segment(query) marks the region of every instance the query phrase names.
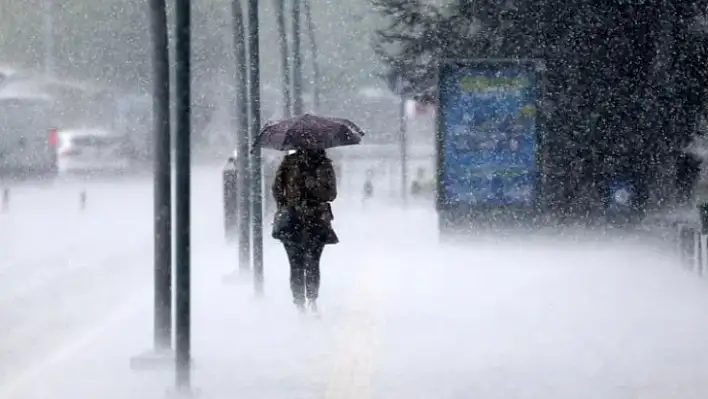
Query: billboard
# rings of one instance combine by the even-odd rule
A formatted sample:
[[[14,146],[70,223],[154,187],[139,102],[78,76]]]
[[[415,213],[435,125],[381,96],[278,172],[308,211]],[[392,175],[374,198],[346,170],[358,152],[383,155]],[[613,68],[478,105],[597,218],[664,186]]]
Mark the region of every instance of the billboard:
[[[531,63],[487,61],[489,62],[451,63],[443,66],[440,71],[439,84],[438,142],[439,150],[439,200],[441,204],[464,204],[486,206],[504,206],[513,205],[530,206],[535,203],[537,174],[536,72],[535,65]]]

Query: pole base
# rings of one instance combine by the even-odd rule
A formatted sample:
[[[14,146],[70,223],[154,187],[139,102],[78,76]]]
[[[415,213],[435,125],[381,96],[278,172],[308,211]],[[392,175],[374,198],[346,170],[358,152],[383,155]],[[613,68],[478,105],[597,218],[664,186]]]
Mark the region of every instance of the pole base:
[[[194,388],[188,387],[183,387],[179,388],[175,387],[176,388],[169,388],[166,392],[166,399],[196,399],[201,395],[200,390]]]
[[[130,367],[134,370],[151,370],[164,369],[174,367],[175,359],[175,352],[171,349],[165,349],[163,350],[151,350],[139,355],[135,356],[130,359]]]
[[[222,277],[222,282],[226,284],[241,283],[250,282],[251,274],[250,269],[239,269],[235,271],[227,274]]]
[[[265,298],[265,294],[263,282],[255,281],[254,282],[254,296],[256,300],[262,300]]]

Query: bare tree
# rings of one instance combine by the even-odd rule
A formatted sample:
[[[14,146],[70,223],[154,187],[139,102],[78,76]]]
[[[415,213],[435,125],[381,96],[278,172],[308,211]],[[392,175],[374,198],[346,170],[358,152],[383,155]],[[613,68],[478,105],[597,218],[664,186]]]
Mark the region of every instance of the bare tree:
[[[285,0],[274,0],[275,5],[276,21],[278,32],[278,36],[281,64],[282,81],[283,113],[282,117],[289,117],[291,113],[290,76],[290,68],[288,60],[288,49],[287,34],[285,18]]]
[[[293,56],[292,63],[293,75],[292,73],[293,99],[293,115],[302,115],[303,111],[302,84],[302,65],[301,42],[301,0],[292,0],[292,28],[293,44],[292,52]]]
[[[318,60],[318,49],[315,34],[315,28],[311,13],[311,5],[310,0],[303,0],[303,4],[304,8],[310,46],[313,74],[313,105],[315,113],[319,110],[320,100],[320,70]]]

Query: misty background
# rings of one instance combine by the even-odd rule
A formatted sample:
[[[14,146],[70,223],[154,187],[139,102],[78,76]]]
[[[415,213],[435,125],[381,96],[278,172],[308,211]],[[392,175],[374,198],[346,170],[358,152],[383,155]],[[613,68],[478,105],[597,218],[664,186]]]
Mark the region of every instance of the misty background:
[[[133,95],[150,96],[152,85],[149,3],[141,0],[65,1],[28,0],[20,2],[6,2],[0,11],[0,64],[23,70],[42,72],[47,58],[46,35],[49,30],[54,33],[54,72],[57,77],[76,80]],[[375,31],[385,23],[367,0],[334,3],[326,0],[312,0],[312,16],[319,48],[321,111],[353,118],[371,133],[371,139],[388,141],[387,119],[397,117],[398,101],[385,92],[385,83],[380,77],[382,66],[372,47]],[[230,123],[229,104],[234,95],[235,63],[230,1],[194,2],[192,6],[192,67],[195,144],[223,147],[224,140],[230,144],[234,136]],[[281,97],[280,74],[274,1],[263,1],[260,10],[261,37],[262,115],[265,120],[279,115]],[[306,108],[313,83],[310,45],[303,14],[303,79]],[[371,96],[356,94],[367,88],[386,93],[374,101]],[[174,34],[173,6],[168,2],[170,37]],[[286,9],[288,29],[291,22],[289,4]],[[47,12],[52,14],[51,22],[47,21]],[[390,132],[392,143],[396,132]]]

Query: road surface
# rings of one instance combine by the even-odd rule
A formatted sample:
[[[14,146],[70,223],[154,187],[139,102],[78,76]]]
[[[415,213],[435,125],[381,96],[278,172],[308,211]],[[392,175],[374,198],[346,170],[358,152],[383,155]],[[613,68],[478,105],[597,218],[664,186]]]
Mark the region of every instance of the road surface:
[[[265,238],[266,296],[255,300],[250,279],[224,280],[237,266],[237,249],[223,241],[219,170],[198,169],[194,176],[193,325],[194,386],[204,398],[506,398],[708,398],[708,381],[703,374],[708,365],[708,282],[681,269],[673,256],[656,247],[616,238],[590,242],[537,240],[496,242],[492,240],[453,244],[438,244],[434,212],[426,208],[395,209],[386,201],[374,201],[363,207],[359,198],[342,199],[335,204],[336,226],[342,243],[327,248],[323,259],[322,318],[300,317],[290,302],[285,255],[273,240]],[[130,370],[130,359],[151,347],[152,199],[149,179],[65,184],[41,187],[15,187],[10,210],[0,216],[0,390],[2,399],[135,398],[163,398],[173,382],[172,369]],[[87,209],[80,210],[77,196],[86,189]]]

